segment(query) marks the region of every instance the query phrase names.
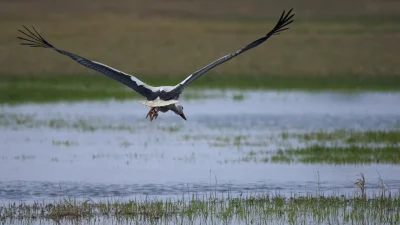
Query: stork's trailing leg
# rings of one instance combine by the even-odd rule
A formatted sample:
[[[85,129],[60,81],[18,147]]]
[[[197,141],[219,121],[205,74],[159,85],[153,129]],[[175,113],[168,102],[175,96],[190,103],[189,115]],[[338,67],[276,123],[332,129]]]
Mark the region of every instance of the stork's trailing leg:
[[[146,118],[150,116],[150,121],[151,121],[157,118],[158,116],[158,109],[156,107],[152,107],[149,111],[147,115],[146,114]]]
[[[157,119],[158,115],[158,110],[157,107],[154,111],[152,120],[153,120]]]
[[[150,117],[151,120],[151,117],[153,113],[153,112],[155,109],[155,107],[152,107],[149,111],[147,115],[146,114],[146,119],[149,115]]]

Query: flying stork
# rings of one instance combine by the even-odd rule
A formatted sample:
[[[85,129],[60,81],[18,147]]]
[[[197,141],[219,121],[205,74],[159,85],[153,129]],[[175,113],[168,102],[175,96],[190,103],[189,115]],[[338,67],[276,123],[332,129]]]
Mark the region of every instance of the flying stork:
[[[23,41],[20,45],[25,45],[31,47],[40,47],[52,49],[64,55],[68,56],[85,67],[92,69],[118,81],[134,90],[146,98],[147,99],[139,102],[151,108],[145,117],[150,117],[150,121],[158,117],[158,112],[162,112],[164,113],[170,110],[172,111],[186,120],[186,117],[183,112],[183,106],[177,103],[180,95],[186,86],[213,68],[259,45],[272,36],[288,29],[286,26],[293,22],[292,17],[293,19],[292,9],[287,12],[283,11],[278,21],[272,30],[271,30],[264,36],[254,41],[242,48],[230,54],[224,56],[218,59],[193,73],[177,85],[173,86],[167,86],[153,87],[141,81],[134,76],[123,72],[98,62],[90,60],[72,53],[57,48],[48,42],[32,27],[33,31],[23,26],[27,31],[17,30],[26,36],[22,37],[16,37]]]

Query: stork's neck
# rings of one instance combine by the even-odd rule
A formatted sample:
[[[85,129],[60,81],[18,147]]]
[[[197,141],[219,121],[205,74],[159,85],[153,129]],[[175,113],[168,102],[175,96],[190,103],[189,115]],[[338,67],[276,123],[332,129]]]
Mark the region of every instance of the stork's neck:
[[[176,104],[170,104],[172,105],[168,105],[169,109],[174,112],[178,114],[179,113],[177,108]]]

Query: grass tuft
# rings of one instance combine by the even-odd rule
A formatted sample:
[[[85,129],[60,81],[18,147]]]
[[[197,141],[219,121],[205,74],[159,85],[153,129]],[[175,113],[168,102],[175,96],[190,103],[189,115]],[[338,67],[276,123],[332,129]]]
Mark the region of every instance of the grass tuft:
[[[295,138],[309,142],[310,141],[343,141],[348,144],[367,143],[379,143],[396,144],[400,143],[400,130],[365,130],[361,131],[353,130],[346,130],[340,129],[330,132],[324,131],[320,131],[308,133],[292,133],[294,134],[284,133],[282,135],[282,139]]]
[[[123,201],[109,199],[95,202],[91,200],[78,200],[71,198],[67,198],[52,203],[36,202],[29,204],[22,202],[0,206],[0,221],[7,223],[14,220],[22,221],[27,220],[50,220],[62,222],[83,220],[95,222],[100,220],[105,221],[112,219],[123,220],[128,223],[134,222],[144,224],[158,224],[161,220],[165,223],[179,224],[218,223],[230,223],[251,224],[264,222],[273,223],[296,224],[319,223],[362,224],[366,221],[379,224],[385,223],[394,224],[400,222],[400,198],[398,194],[389,194],[377,197],[371,196],[360,197],[356,196],[352,197],[343,195],[315,196],[307,194],[288,197],[266,194],[251,194],[236,196],[230,194],[218,196],[213,194],[198,195],[194,193],[185,198],[159,200],[155,198],[142,200],[134,199]]]
[[[400,164],[400,149],[396,146],[373,147],[369,146],[347,146],[343,147],[339,146],[329,146],[313,145],[308,147],[292,149],[278,150],[271,158],[272,161],[277,162],[288,162],[315,163],[342,164],[369,164],[373,163],[394,164]]]

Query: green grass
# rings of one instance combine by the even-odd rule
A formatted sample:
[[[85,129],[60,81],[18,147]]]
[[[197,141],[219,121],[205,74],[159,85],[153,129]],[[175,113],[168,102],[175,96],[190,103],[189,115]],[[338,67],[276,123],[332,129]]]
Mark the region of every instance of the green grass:
[[[6,114],[0,113],[0,126],[4,127],[15,128],[13,129],[22,128],[34,128],[45,127],[53,129],[74,129],[87,132],[92,132],[98,130],[122,130],[132,132],[134,132],[137,127],[130,126],[125,124],[106,124],[96,121],[91,121],[83,119],[70,120],[63,118],[50,118],[46,120],[38,119],[35,115],[23,114]],[[53,140],[53,145],[67,145],[69,146],[77,143],[68,140],[66,141],[59,141]],[[162,127],[159,128],[162,129]]]
[[[224,91],[218,92],[205,92],[201,90],[198,90],[191,88],[190,89],[183,92],[182,98],[186,100],[190,100],[207,99],[211,99],[224,98],[226,97],[226,93]],[[160,79],[162,79],[161,77]]]
[[[320,141],[318,142],[327,141],[333,142],[336,141],[343,141],[348,144],[365,143],[381,143],[396,144],[400,143],[400,130],[366,130],[362,131],[352,130],[346,130],[341,129],[328,132],[323,130],[309,133],[282,133],[282,139],[294,138],[308,142],[311,141]]]
[[[229,140],[222,142],[215,139],[212,146],[244,148],[245,155],[234,161],[245,162],[284,163],[310,163],[333,164],[369,164],[373,163],[382,164],[400,164],[400,130],[367,130],[363,131],[357,130],[346,130],[340,129],[329,132],[323,130],[309,133],[292,133],[284,132],[280,134],[274,134],[249,140],[243,139],[244,141],[235,144],[233,140]],[[275,146],[271,150],[270,146]],[[207,138],[212,140],[212,137]]]
[[[316,163],[339,164],[368,164],[372,163],[387,164],[400,164],[400,134],[398,130],[368,130],[364,131],[346,130],[337,130],[329,132],[322,131],[307,133],[285,133],[266,135],[260,135],[253,138],[245,134],[241,135],[233,134],[219,135],[215,136],[204,134],[183,134],[177,138],[181,141],[190,142],[206,141],[211,148],[222,148],[231,149],[235,151],[239,150],[243,154],[236,160],[226,160],[226,162],[252,162],[275,163]],[[53,129],[74,129],[86,132],[93,132],[98,130],[123,131],[127,131],[133,133],[142,128],[140,124],[110,124],[101,122],[95,118],[89,119],[80,118],[72,120],[68,120],[64,118],[56,118],[42,119],[30,114],[16,114],[0,113],[0,126],[15,129],[36,128],[43,127]],[[157,126],[155,129],[163,132],[172,133],[184,132],[184,127],[180,125],[174,126]],[[78,144],[68,140],[53,140],[51,144],[69,146]],[[299,139],[301,144],[295,144]]]
[[[32,160],[36,158],[36,156],[31,155],[27,155],[21,154],[23,155],[18,155],[14,157],[15,160],[19,160],[23,161],[28,160]]]
[[[115,98],[122,99],[137,97],[137,95],[100,77],[105,75],[89,76],[77,76],[81,74],[95,74],[92,70],[85,68],[68,58],[48,49],[35,49],[19,46],[17,29],[28,19],[48,41],[60,48],[135,75],[153,85],[175,84],[194,71],[225,55],[235,51],[263,35],[274,26],[282,10],[294,7],[295,22],[290,25],[290,30],[269,39],[266,43],[215,68],[208,74],[193,83],[190,87],[224,88],[326,90],[400,90],[400,69],[398,62],[400,52],[397,47],[400,30],[398,25],[400,5],[383,1],[375,1],[373,5],[381,10],[371,10],[371,1],[363,0],[356,2],[340,1],[328,7],[313,0],[308,0],[300,4],[292,0],[282,4],[273,4],[259,0],[253,0],[243,4],[242,0],[233,0],[227,9],[225,1],[187,1],[175,0],[167,2],[126,1],[110,8],[106,0],[79,2],[75,0],[55,5],[50,10],[48,0],[41,0],[31,7],[29,3],[17,3],[3,4],[2,24],[3,32],[0,38],[0,57],[1,103],[15,103],[31,101],[44,102],[48,101]],[[38,84],[26,83],[27,75],[37,76]],[[239,94],[234,100],[242,100]]]
[[[101,74],[87,75],[58,75],[15,76],[0,76],[0,103],[5,103],[12,104],[30,102],[72,101],[81,100],[122,99],[143,98],[139,94],[125,86]],[[261,75],[237,75],[233,74],[217,75],[210,74],[199,79],[192,83],[188,88],[197,88],[226,89],[230,88],[241,89],[264,89],[316,91],[323,90],[352,91],[375,90],[387,91],[400,90],[400,76],[387,76],[383,77],[375,76],[336,76],[332,77],[318,76],[285,76]],[[152,85],[174,85],[181,81],[185,76],[178,77],[162,76],[156,76],[154,75],[142,80]],[[205,97],[209,98],[214,96],[194,95],[189,93],[183,97],[190,99]],[[232,97],[235,100],[241,100],[245,97],[239,94]],[[218,95],[215,97],[222,97]]]
[[[248,224],[272,223],[297,224],[321,223],[328,224],[334,223],[345,224],[363,224],[367,221],[376,224],[388,223],[393,224],[400,222],[400,198],[398,194],[390,194],[371,196],[363,198],[356,196],[332,195],[328,196],[296,195],[285,197],[279,195],[259,194],[248,195],[237,197],[228,194],[219,196],[212,195],[198,195],[194,194],[174,200],[159,200],[155,197],[144,200],[133,199],[125,201],[113,200],[103,200],[96,202],[89,200],[66,199],[49,203],[39,203],[27,204],[23,202],[0,206],[0,221],[7,223],[14,220],[20,221],[27,220],[51,220],[60,222],[77,221],[84,221],[93,223],[115,219],[129,223],[134,222],[142,224],[157,224],[161,223],[182,224],[196,224],[200,222],[210,224],[229,224],[233,223]]]
[[[232,97],[233,100],[236,101],[240,101],[244,100],[245,97],[243,93],[235,93]]]
[[[139,129],[142,129],[145,124],[140,125],[136,123],[106,123],[101,120],[101,118],[97,118],[93,117],[89,118],[80,118],[72,119],[57,117],[44,119],[38,118],[33,114],[25,114],[3,113],[0,112],[0,127],[4,127],[14,129],[37,128],[41,128],[41,127],[53,129],[73,129],[85,132],[93,132],[99,130],[122,131],[126,131],[132,133]],[[172,125],[160,125],[152,129],[156,129],[160,131],[170,133],[174,133],[182,131],[183,127],[180,125],[170,126]],[[78,145],[78,143],[72,140],[52,140],[52,145],[58,145],[71,146]]]
[[[53,138],[52,143],[52,145],[59,146],[73,146],[78,145],[78,143],[74,141],[67,140],[63,141],[59,140],[54,140]]]
[[[339,146],[330,147],[328,146],[314,145],[308,147],[302,148],[279,150],[272,154],[271,159],[272,162],[279,162],[290,163],[294,162],[307,163],[316,163],[339,164],[368,164],[372,163],[393,164],[400,164],[400,148],[396,146],[373,147],[369,146],[347,146],[343,147]]]

